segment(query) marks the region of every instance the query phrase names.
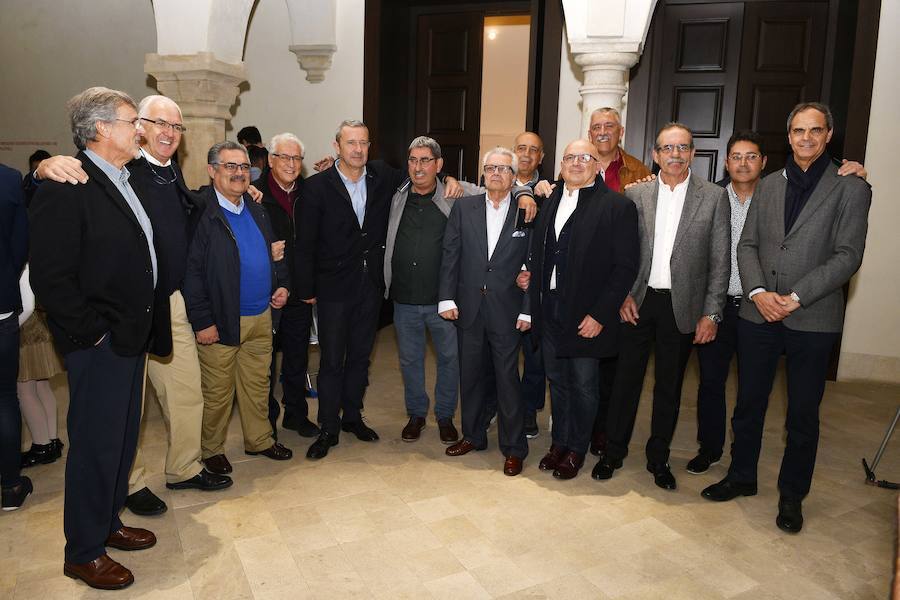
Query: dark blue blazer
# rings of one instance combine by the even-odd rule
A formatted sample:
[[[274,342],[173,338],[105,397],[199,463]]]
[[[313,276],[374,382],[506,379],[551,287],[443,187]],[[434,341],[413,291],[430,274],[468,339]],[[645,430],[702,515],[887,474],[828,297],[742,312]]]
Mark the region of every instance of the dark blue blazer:
[[[21,176],[19,172],[4,165],[0,165],[0,313],[17,312],[23,310],[19,288],[19,279],[27,259],[28,245],[27,217],[24,194],[21,183]]]

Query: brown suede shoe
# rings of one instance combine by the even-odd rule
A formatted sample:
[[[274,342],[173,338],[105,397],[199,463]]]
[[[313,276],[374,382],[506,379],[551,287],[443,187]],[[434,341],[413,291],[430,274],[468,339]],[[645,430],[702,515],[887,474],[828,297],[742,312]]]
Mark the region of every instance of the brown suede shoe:
[[[441,419],[437,421],[439,429],[439,433],[441,442],[448,445],[456,443],[459,439],[459,434],[452,421],[452,419],[449,418],[445,419]]]
[[[463,439],[463,440],[448,447],[444,452],[449,456],[461,456],[473,451],[478,451],[485,450],[487,447],[476,447],[473,443],[468,440]]]
[[[140,528],[135,528],[123,526],[117,531],[111,534],[106,540],[105,545],[111,547],[121,550],[128,551],[133,551],[146,549],[155,545],[157,541],[155,536],[151,531]]]
[[[521,473],[523,466],[523,461],[521,458],[514,456],[507,456],[504,464],[503,471],[506,476],[515,476]]]
[[[106,553],[91,562],[80,564],[64,562],[64,574],[71,578],[81,580],[91,587],[106,590],[117,590],[130,586],[134,581],[133,575],[127,568],[110,558]]]
[[[403,429],[401,435],[402,442],[412,442],[416,441],[420,438],[421,432],[426,427],[426,418],[415,416],[411,416],[407,424]]]
[[[568,450],[564,447],[553,444],[551,444],[548,453],[543,457],[539,463],[539,469],[545,471],[554,471]]]
[[[217,454],[203,460],[203,463],[210,472],[221,475],[232,473],[233,469],[232,466],[224,454]]]

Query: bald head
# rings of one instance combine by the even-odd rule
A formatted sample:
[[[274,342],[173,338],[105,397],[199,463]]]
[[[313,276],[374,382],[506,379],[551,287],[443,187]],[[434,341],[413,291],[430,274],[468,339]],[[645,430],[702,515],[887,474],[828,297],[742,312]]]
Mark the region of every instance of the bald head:
[[[561,163],[561,177],[566,183],[566,188],[573,190],[593,185],[600,166],[598,152],[594,144],[587,140],[580,139],[574,141],[567,145],[564,151]]]
[[[526,131],[518,135],[515,139],[513,149],[518,159],[518,177],[519,181],[526,182],[530,181],[534,176],[535,172],[543,160],[544,156],[544,147],[543,142],[539,136],[535,133]]]

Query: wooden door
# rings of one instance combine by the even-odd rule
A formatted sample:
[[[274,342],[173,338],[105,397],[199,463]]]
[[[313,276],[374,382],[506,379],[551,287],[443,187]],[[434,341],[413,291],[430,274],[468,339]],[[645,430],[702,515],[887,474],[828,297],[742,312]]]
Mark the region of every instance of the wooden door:
[[[416,85],[415,128],[417,132],[439,140],[442,148],[445,172],[458,178],[473,181],[478,181],[478,153],[480,128],[483,16],[482,12],[464,12],[452,14],[426,14],[418,16],[416,60]]]
[[[751,129],[762,135],[768,156],[767,173],[783,167],[788,153],[786,117],[797,103],[805,101],[818,101],[821,97],[828,13],[828,5],[823,2],[785,2],[767,3],[762,2],[746,4],[744,20],[744,36],[735,120],[735,128]]]
[[[670,121],[682,122],[692,130],[696,152],[692,167],[693,172],[709,180],[716,181],[724,170],[726,144],[733,131],[735,105],[738,86],[743,8],[741,3],[722,3],[695,5],[670,5],[665,7],[660,72],[659,101],[655,128],[649,134],[651,138],[658,128]]]

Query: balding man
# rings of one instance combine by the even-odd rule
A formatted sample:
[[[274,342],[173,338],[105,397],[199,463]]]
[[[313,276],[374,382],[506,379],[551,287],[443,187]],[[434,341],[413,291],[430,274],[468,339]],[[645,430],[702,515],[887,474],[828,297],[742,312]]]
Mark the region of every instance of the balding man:
[[[640,257],[637,211],[633,202],[608,188],[598,176],[599,159],[596,148],[587,140],[577,140],[566,146],[560,166],[563,184],[547,199],[536,223],[529,267],[533,274],[529,292],[532,307],[534,334],[539,341],[550,384],[553,418],[551,447],[538,466],[560,480],[576,477],[584,462],[598,405],[599,378],[605,373],[600,367],[602,361],[610,361],[617,353],[620,324],[618,311],[636,276]]]
[[[615,108],[605,107],[592,111],[588,136],[595,146],[599,160],[599,174],[609,189],[620,192],[629,184],[643,179],[651,174],[649,169],[637,158],[629,154],[621,147],[620,143],[624,136],[625,129],[621,122],[620,114]]]

